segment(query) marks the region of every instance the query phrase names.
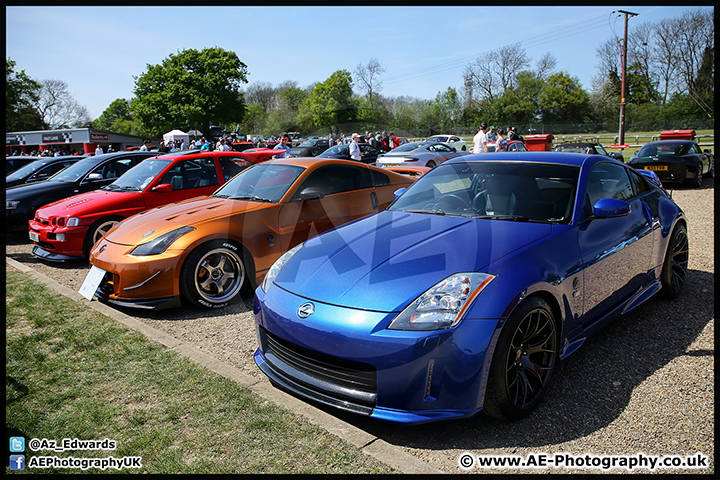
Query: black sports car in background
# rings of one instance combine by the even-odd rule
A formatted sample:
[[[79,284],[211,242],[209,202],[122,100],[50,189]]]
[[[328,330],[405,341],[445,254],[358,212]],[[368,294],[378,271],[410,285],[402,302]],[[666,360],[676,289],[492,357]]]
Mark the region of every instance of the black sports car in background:
[[[113,182],[126,171],[146,158],[158,156],[158,152],[142,151],[118,152],[84,158],[46,180],[28,184],[11,187],[6,189],[6,228],[8,232],[28,231],[28,221],[33,218],[37,208],[46,204],[81,193],[97,189]]]
[[[350,160],[349,148],[349,144],[339,144],[341,145],[336,145],[326,150],[317,157],[321,158],[330,158]],[[370,164],[375,162],[380,154],[378,149],[367,143],[358,143],[362,155],[361,162]]]
[[[714,177],[715,162],[712,153],[708,150],[702,151],[695,141],[687,140],[660,140],[645,144],[639,152],[629,160],[628,164],[635,168],[654,171],[662,182],[681,182],[694,187],[702,186],[703,175]]]
[[[316,138],[306,140],[296,147],[291,147],[290,154],[294,157],[315,157],[326,151],[329,147],[329,139]]]

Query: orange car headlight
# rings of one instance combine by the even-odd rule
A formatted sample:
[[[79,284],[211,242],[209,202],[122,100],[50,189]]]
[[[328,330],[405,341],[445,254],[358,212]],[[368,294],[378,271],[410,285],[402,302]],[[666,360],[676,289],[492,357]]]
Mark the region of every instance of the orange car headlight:
[[[130,254],[134,256],[142,256],[157,255],[162,253],[176,240],[187,233],[196,230],[196,228],[188,226],[184,226],[164,234],[146,243],[138,245]]]

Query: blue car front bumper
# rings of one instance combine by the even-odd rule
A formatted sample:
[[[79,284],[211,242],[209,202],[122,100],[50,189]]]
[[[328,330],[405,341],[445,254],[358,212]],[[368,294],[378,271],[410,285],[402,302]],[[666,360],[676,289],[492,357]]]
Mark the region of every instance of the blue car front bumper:
[[[420,423],[444,419],[470,417],[482,410],[486,378],[498,325],[498,320],[464,320],[454,329],[434,331],[410,331],[390,330],[386,328],[397,314],[347,308],[323,303],[297,296],[273,285],[270,298],[259,288],[256,293],[254,310],[260,347],[254,355],[255,362],[275,385],[306,398],[346,410],[384,420],[403,423]],[[308,302],[313,304],[315,313],[304,319],[298,317],[298,308]]]

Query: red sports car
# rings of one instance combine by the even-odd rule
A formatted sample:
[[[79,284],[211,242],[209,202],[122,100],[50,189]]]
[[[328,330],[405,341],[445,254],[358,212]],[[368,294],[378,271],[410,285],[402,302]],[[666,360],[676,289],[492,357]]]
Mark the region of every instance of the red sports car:
[[[77,195],[48,204],[38,209],[33,219],[29,221],[29,237],[34,242],[33,255],[46,260],[60,262],[86,257],[92,246],[114,225],[126,218],[147,209],[198,196],[210,194],[246,167],[257,162],[257,158],[232,151],[226,152],[208,152],[184,151],[148,159],[127,171],[114,182],[97,190]]]

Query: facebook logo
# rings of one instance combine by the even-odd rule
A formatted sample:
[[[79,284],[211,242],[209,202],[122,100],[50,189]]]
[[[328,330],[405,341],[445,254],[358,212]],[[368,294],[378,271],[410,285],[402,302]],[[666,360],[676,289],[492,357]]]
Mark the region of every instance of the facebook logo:
[[[25,456],[23,455],[10,455],[10,462],[9,466],[11,470],[24,470],[25,466]]]
[[[13,452],[24,452],[25,448],[25,438],[23,437],[10,437],[10,451]]]

